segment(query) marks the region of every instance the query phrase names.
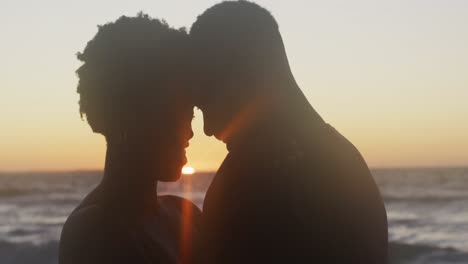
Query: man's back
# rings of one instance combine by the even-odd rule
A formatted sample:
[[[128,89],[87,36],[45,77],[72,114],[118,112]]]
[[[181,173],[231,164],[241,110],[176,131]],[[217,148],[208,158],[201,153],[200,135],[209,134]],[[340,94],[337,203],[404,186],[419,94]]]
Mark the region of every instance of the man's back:
[[[331,127],[324,123],[315,133],[303,138],[279,133],[275,135],[262,135],[231,151],[218,172],[206,196],[204,207],[204,226],[207,250],[213,254],[211,260],[217,263],[259,263],[268,263],[273,261],[331,263],[385,263],[387,250],[387,226],[385,209],[376,185],[362,157],[354,146]]]

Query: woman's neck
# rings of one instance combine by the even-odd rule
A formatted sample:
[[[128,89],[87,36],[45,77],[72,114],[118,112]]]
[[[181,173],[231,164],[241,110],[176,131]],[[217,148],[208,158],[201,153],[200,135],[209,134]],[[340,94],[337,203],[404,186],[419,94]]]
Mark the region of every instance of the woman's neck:
[[[124,140],[118,140],[116,141],[108,140],[103,180],[101,181],[100,188],[104,195],[106,202],[117,205],[122,209],[127,209],[136,212],[154,211],[157,206],[157,188],[156,171],[153,169],[154,165],[150,157],[146,157],[144,151],[135,144],[131,144]]]

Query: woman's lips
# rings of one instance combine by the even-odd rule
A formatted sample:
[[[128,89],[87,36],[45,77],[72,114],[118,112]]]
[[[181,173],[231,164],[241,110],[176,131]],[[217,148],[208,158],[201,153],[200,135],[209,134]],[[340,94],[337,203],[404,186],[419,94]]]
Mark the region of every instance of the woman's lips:
[[[187,142],[184,147],[183,152],[183,163],[184,165],[187,164],[188,160],[186,154],[186,148],[188,148],[190,144],[188,143],[190,142]]]

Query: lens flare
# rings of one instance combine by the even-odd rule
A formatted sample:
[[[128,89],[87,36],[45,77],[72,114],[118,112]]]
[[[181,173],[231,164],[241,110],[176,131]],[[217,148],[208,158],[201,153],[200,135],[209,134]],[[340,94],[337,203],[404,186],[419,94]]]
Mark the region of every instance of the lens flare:
[[[192,167],[183,167],[182,170],[182,174],[187,175],[191,175],[195,173],[195,169]]]
[[[193,246],[192,242],[193,242],[192,232],[193,226],[192,227],[193,219],[193,210],[192,206],[190,202],[184,202],[181,208],[182,212],[180,239],[180,252],[181,256],[179,264],[183,264],[188,263],[192,263],[192,258],[193,254],[192,250]],[[186,177],[183,181],[183,187],[184,197],[191,201],[192,197],[192,177]],[[191,167],[184,167],[181,172],[186,175],[191,175],[196,171]]]

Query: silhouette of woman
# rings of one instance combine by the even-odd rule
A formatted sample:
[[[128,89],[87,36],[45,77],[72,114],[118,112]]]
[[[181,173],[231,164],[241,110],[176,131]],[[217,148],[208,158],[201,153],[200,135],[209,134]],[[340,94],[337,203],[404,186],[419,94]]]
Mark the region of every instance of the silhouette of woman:
[[[100,183],[71,214],[66,222],[61,235],[59,258],[61,264],[78,263],[188,263],[193,262],[198,229],[199,209],[189,201],[175,196],[157,196],[156,186],[158,181],[176,181],[180,176],[182,166],[186,163],[185,150],[193,133],[191,129],[191,120],[193,116],[193,105],[184,81],[185,77],[184,56],[187,35],[185,31],[171,28],[165,23],[140,13],[137,17],[122,17],[114,22],[99,27],[98,32],[78,57],[84,63],[77,71],[79,79],[80,111],[86,118],[93,131],[104,135],[107,143],[104,177]]]

